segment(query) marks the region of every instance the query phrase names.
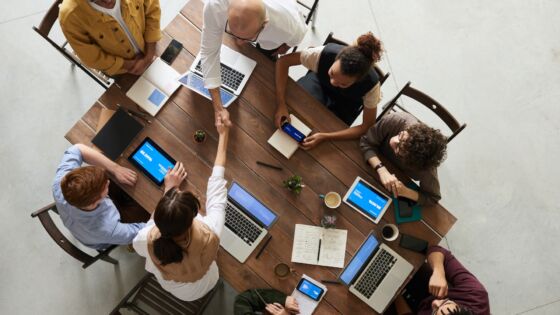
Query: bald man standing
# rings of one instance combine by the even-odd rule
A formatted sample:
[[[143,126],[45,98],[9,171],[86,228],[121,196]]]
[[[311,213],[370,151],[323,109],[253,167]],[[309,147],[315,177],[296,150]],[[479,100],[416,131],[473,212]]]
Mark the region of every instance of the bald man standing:
[[[238,44],[254,43],[262,50],[269,51],[273,54],[285,53],[291,47],[298,45],[303,39],[307,29],[304,18],[298,9],[296,0],[206,0],[203,13],[203,24],[201,48],[200,52],[205,86],[210,92],[217,122],[221,118],[226,124],[230,124],[228,111],[223,108],[220,96],[219,88],[221,84],[220,55],[220,49],[224,32],[235,39]]]

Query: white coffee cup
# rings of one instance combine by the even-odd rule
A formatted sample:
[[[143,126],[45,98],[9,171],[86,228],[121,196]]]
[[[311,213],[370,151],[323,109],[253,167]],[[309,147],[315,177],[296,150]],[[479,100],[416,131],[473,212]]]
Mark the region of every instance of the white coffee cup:
[[[392,224],[388,224],[384,225],[381,231],[382,236],[384,240],[389,241],[393,241],[397,239],[399,235],[399,231],[396,225]]]
[[[341,205],[342,199],[340,195],[336,192],[329,192],[323,197],[325,206],[331,209],[335,209],[339,207]]]

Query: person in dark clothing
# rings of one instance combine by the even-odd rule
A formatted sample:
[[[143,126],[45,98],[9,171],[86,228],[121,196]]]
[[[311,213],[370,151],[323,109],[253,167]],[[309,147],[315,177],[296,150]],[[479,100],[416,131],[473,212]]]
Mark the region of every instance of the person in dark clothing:
[[[294,298],[274,289],[250,289],[238,295],[235,300],[234,305],[234,315],[256,315],[265,314],[280,315],[299,314],[299,307],[297,302]]]
[[[275,77],[276,81],[276,94],[277,108],[274,120],[278,128],[285,118],[289,120],[288,108],[285,98],[289,67],[296,65],[302,65],[311,70],[306,75],[297,82],[314,97],[348,125],[351,125],[363,109],[363,119],[361,124],[346,129],[333,132],[318,132],[307,137],[302,143],[303,148],[309,149],[326,140],[338,140],[357,139],[369,129],[375,122],[377,105],[381,98],[379,78],[373,67],[380,59],[383,51],[382,43],[370,32],[360,36],[354,45],[346,46],[330,43],[324,46],[316,47],[293,53],[284,56],[277,61]]]
[[[394,304],[398,315],[416,314],[421,315],[446,315],[450,314],[461,315],[490,315],[490,304],[487,291],[477,278],[471,273],[447,250],[439,246],[433,246],[428,250],[427,263],[415,275],[406,287],[402,295],[398,296]]]

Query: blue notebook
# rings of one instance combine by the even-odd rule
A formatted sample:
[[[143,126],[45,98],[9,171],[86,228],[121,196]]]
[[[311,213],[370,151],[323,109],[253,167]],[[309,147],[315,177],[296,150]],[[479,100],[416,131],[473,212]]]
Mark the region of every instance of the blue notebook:
[[[419,221],[421,220],[421,213],[422,207],[416,203],[411,206],[412,210],[412,215],[407,217],[400,217],[400,207],[404,206],[409,207],[407,200],[395,198],[393,196],[392,200],[394,205],[395,215],[395,220],[397,224],[412,222]],[[419,187],[413,183],[406,185],[409,188],[418,191]]]

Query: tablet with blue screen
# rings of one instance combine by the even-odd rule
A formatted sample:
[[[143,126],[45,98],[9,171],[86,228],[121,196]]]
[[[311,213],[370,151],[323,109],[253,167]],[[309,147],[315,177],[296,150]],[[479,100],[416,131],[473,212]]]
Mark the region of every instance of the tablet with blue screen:
[[[128,158],[128,160],[145,174],[150,179],[159,186],[163,185],[164,178],[168,170],[169,169],[174,167],[176,161],[172,158],[149,138],[146,138]]]
[[[358,176],[346,194],[343,199],[344,202],[375,223],[379,222],[385,212],[392,202],[391,198],[360,177]]]

